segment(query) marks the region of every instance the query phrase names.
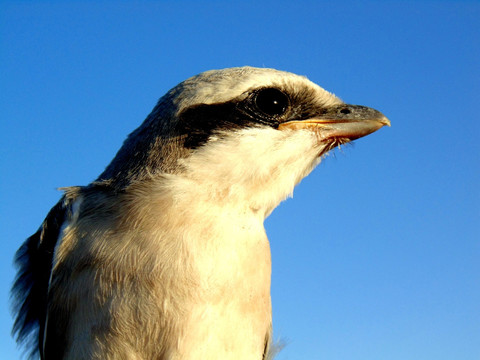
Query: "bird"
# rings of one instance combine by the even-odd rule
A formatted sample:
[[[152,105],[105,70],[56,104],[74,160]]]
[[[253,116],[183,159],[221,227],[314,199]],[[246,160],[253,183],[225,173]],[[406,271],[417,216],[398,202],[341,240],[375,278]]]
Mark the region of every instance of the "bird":
[[[184,359],[260,360],[272,358],[271,258],[270,245],[262,223],[278,204],[292,195],[294,187],[316,167],[331,150],[390,125],[390,121],[380,112],[370,107],[347,104],[306,77],[279,70],[245,66],[203,72],[180,83],[162,97],[141,125],[128,136],[112,161],[98,177],[88,185],[64,187],[61,199],[49,212],[38,230],[23,243],[15,255],[17,273],[12,289],[12,300],[15,318],[12,332],[18,343],[24,345],[33,357],[45,360],[64,359],[100,359],[171,360]]]

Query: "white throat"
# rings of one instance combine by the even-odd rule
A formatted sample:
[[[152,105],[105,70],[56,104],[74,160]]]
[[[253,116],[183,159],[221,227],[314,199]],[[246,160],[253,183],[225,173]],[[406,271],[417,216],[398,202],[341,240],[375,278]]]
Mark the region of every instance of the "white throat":
[[[253,210],[265,218],[278,204],[292,194],[296,184],[311,172],[320,161],[319,155],[326,146],[319,142],[315,133],[308,130],[282,131],[267,127],[254,127],[223,134],[209,140],[207,144],[198,149],[189,157],[181,162],[185,169],[184,173],[174,179],[172,185],[176,187],[178,196],[187,196],[193,193],[202,200],[222,206],[233,206]]]

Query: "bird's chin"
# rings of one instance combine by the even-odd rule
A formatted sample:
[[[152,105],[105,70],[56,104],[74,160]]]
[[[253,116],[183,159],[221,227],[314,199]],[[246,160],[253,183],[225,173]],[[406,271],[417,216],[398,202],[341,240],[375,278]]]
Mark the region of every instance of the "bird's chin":
[[[334,137],[326,139],[324,138],[319,138],[319,142],[318,143],[321,149],[317,157],[321,157],[326,154],[330,151],[338,147],[339,149],[342,145],[352,142],[350,141],[354,140],[346,137]]]

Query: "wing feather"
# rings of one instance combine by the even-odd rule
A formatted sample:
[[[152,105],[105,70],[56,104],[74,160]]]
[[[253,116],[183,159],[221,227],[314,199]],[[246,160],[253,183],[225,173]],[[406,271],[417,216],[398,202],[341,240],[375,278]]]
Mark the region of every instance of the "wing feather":
[[[12,333],[18,343],[24,344],[30,351],[29,358],[35,358],[42,347],[44,334],[49,282],[51,275],[54,251],[63,224],[67,217],[70,210],[70,202],[65,195],[50,211],[38,230],[24,242],[15,254],[15,264],[18,270],[12,289],[12,300],[15,317]]]

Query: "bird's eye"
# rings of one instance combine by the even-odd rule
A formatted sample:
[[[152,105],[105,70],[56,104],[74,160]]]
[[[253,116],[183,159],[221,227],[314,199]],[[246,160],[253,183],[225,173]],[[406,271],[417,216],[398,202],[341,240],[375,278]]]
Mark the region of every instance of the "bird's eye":
[[[265,114],[271,116],[277,116],[282,114],[286,111],[289,104],[289,100],[286,94],[279,90],[274,88],[267,88],[258,91],[255,97],[255,104],[258,109]]]

